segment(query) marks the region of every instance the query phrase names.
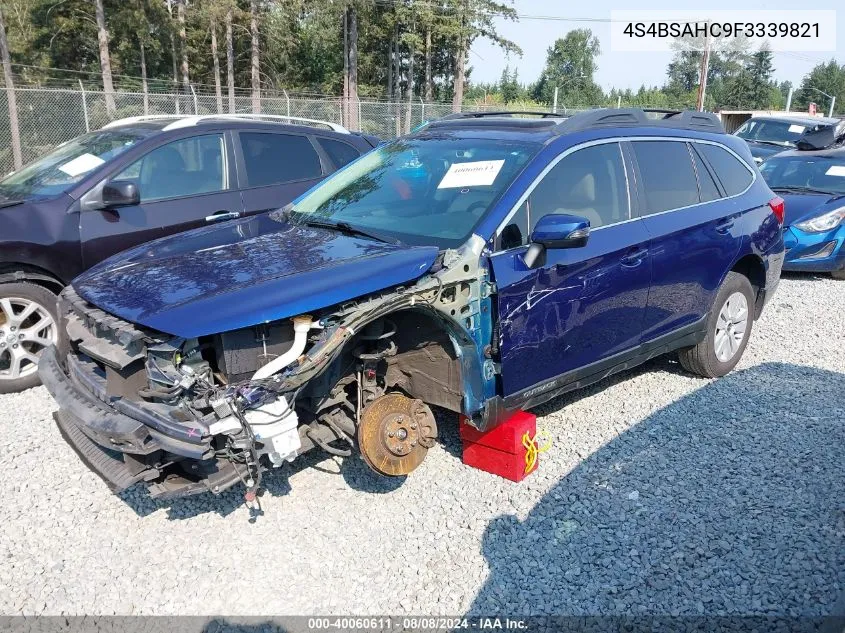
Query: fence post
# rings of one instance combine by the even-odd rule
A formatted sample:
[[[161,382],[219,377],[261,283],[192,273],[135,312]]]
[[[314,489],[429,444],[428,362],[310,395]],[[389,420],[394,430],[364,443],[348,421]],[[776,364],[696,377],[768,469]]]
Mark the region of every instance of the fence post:
[[[421,113],[420,124],[424,123],[425,121],[425,103],[422,98],[423,97],[420,97],[421,107]]]
[[[2,29],[3,35],[0,39],[0,57],[2,60],[9,117],[9,122],[13,161],[14,169],[17,170],[23,167],[17,104],[15,89],[9,52],[5,32],[5,23],[3,19],[2,11],[0,11],[0,29]]]
[[[195,113],[195,115],[198,115],[198,106],[197,97],[193,84],[189,84],[190,89],[192,94]]]
[[[81,93],[82,103],[83,112],[86,132],[90,132],[89,117],[87,106],[86,95],[82,81],[80,79],[78,80],[79,84]]]
[[[287,89],[282,88],[283,92],[285,96],[286,102],[286,113],[289,118],[290,116],[290,101],[289,96],[286,90]]]
[[[356,96],[357,102],[357,130],[362,133],[362,107],[360,97]]]

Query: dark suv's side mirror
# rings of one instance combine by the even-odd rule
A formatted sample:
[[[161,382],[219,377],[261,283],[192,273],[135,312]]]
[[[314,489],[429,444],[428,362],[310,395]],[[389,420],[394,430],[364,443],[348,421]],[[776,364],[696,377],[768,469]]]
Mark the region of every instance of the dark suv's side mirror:
[[[136,205],[140,203],[140,193],[136,184],[129,181],[115,181],[106,184],[102,190],[102,199],[103,207],[107,209],[116,207]]]
[[[586,245],[590,231],[590,221],[583,217],[566,214],[549,214],[540,218],[531,233],[529,247],[523,258],[524,262],[530,269],[542,264],[547,249],[577,248]]]

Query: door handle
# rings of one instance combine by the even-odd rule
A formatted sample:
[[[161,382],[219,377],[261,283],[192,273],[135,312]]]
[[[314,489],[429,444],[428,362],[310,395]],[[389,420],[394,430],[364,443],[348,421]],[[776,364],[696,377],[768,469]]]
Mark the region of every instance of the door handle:
[[[215,212],[214,214],[205,217],[205,222],[214,222],[239,218],[242,214],[238,212],[232,212],[224,210]]]
[[[623,267],[633,268],[639,265],[648,254],[648,248],[638,247],[633,249],[625,256],[621,258],[620,262]]]
[[[717,223],[715,229],[717,233],[724,235],[728,234],[734,225],[734,218],[729,218],[720,221]]]
[[[727,234],[734,225],[737,219],[741,217],[741,213],[738,213],[722,219],[718,221],[715,228],[716,228],[717,233],[723,234]]]

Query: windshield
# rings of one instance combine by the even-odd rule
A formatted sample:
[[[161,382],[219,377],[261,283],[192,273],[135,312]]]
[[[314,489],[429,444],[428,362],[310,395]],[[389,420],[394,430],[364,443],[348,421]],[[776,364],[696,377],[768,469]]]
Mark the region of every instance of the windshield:
[[[845,194],[845,156],[832,157],[828,156],[794,156],[780,157],[776,156],[767,160],[760,166],[760,170],[769,187],[773,189],[784,189],[811,190],[835,194]]]
[[[48,154],[0,180],[0,195],[5,201],[55,196],[62,193],[81,180],[90,172],[129,149],[146,136],[141,130],[103,130],[84,135],[61,145]]]
[[[749,119],[736,131],[736,135],[746,140],[774,143],[782,145],[794,146],[796,142],[808,128],[808,126],[795,122],[754,119]]]
[[[374,235],[415,245],[424,244],[445,248],[458,246],[468,238],[476,224],[506,189],[540,145],[534,143],[484,139],[459,139],[446,136],[427,136],[397,140],[368,153],[313,189],[292,206],[290,216],[293,222],[342,224]]]

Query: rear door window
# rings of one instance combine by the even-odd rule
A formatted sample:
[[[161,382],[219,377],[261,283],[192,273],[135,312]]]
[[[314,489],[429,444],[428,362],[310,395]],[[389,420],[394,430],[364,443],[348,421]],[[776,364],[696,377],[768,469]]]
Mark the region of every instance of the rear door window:
[[[646,207],[640,215],[644,216],[693,205],[699,203],[698,183],[689,151],[686,143],[681,141],[640,141],[634,140],[631,144],[637,162],[646,199]]]
[[[360,156],[360,152],[355,148],[347,143],[333,139],[317,137],[317,142],[327,154],[337,169],[342,167],[351,162]]]
[[[728,196],[738,195],[749,187],[753,179],[752,173],[746,165],[735,156],[722,147],[710,144],[699,143],[695,145],[714,170]]]
[[[303,180],[321,178],[322,169],[319,157],[308,137],[299,135],[253,132],[241,132],[239,135],[248,187],[259,187]]]

